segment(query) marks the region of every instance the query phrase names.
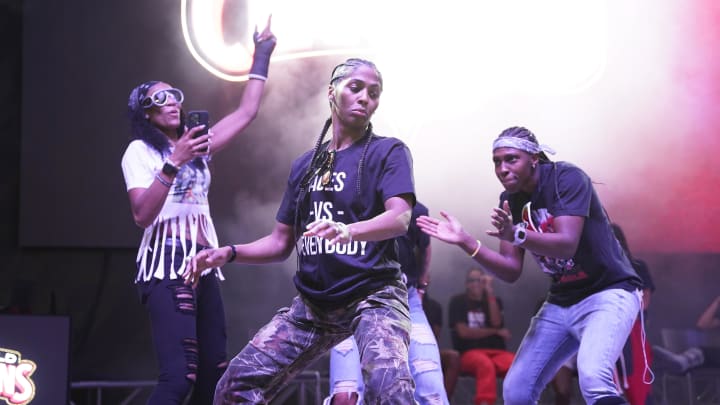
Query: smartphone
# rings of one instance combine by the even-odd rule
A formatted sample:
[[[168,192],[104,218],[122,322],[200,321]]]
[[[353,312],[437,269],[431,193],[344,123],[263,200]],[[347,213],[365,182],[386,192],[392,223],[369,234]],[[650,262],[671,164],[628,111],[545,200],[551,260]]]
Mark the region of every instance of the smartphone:
[[[187,127],[192,128],[200,125],[204,125],[205,127],[203,130],[195,133],[194,137],[202,136],[208,133],[209,125],[209,115],[208,111],[201,110],[197,110],[188,112],[187,117]]]
[[[209,115],[208,111],[202,110],[196,110],[194,111],[189,111],[187,115],[187,127],[191,128],[204,125],[204,129],[195,133],[193,137],[195,138],[207,134],[209,129]],[[207,152],[207,147],[206,149],[202,152]]]

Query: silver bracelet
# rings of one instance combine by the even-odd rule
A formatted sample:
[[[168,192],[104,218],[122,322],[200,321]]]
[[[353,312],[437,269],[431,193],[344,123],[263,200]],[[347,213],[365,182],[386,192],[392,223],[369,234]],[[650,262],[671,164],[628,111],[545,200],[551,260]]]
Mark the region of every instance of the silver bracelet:
[[[168,188],[172,187],[172,183],[164,179],[158,174],[156,174],[155,177],[161,184]]]

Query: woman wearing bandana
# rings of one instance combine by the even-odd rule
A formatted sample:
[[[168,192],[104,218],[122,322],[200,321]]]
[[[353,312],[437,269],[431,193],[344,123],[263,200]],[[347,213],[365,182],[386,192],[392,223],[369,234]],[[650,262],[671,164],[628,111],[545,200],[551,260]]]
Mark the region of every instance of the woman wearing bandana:
[[[210,172],[208,165],[210,156],[223,149],[252,122],[258,111],[268,72],[269,60],[276,42],[269,23],[262,33],[255,33],[255,51],[249,77],[239,107],[210,128],[199,126],[188,128],[183,125],[185,114],[182,108],[184,96],[181,90],[160,81],[145,82],[133,89],[129,98],[128,107],[133,137],[122,158],[122,167],[134,220],[144,231],[137,258],[138,273],[135,279],[141,300],[150,315],[153,342],[159,367],[158,383],[149,400],[150,404],[182,404],[192,388],[191,404],[211,404],[218,379],[227,367],[226,350],[226,327],[218,280],[223,279],[218,267],[207,269],[195,289],[185,286],[182,276],[186,270],[186,259],[206,248],[219,246],[208,203]],[[204,136],[199,131],[210,130]]]
[[[499,206],[491,215],[491,222],[495,229],[486,233],[501,240],[498,251],[487,248],[467,232],[456,218],[445,212],[440,212],[443,218],[419,217],[418,224],[423,231],[445,242],[457,245],[487,270],[506,282],[515,282],[522,274],[525,251],[529,251],[552,281],[546,300],[532,320],[504,382],[503,390],[504,404],[523,405],[536,403],[543,390],[566,360],[576,353],[580,389],[587,404],[611,405],[627,403],[620,394],[614,380],[614,367],[640,309],[642,283],[614,235],[610,222],[589,178],[581,169],[567,162],[551,162],[545,153],[554,153],[550,148],[540,145],[532,132],[522,127],[512,127],[503,131],[493,143],[493,159],[496,175],[506,190],[501,193]]]

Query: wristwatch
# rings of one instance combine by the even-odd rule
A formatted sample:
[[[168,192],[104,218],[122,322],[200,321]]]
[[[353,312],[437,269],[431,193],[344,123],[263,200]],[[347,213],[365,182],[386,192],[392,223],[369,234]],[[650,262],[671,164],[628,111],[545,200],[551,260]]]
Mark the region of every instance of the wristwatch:
[[[175,165],[168,159],[166,159],[162,168],[163,173],[169,176],[175,176],[179,172],[179,168]]]
[[[515,226],[513,245],[518,246],[522,244],[526,241],[527,235],[527,231],[525,225],[521,223]]]

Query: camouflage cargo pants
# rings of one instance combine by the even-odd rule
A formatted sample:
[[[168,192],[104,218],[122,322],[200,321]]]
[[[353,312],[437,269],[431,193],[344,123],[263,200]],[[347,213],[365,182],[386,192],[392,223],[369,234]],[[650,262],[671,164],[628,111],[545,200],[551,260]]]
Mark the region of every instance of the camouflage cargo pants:
[[[411,327],[406,287],[398,280],[342,308],[331,311],[321,310],[298,296],[294,298],[290,308],[282,308],[276,314],[231,361],[223,376],[218,383],[215,395],[214,404],[264,404],[269,402],[287,382],[321,355],[352,334],[357,341],[361,356],[361,365],[366,388],[364,396],[365,404],[402,405],[414,404],[413,394],[414,386],[408,363],[409,332]]]

